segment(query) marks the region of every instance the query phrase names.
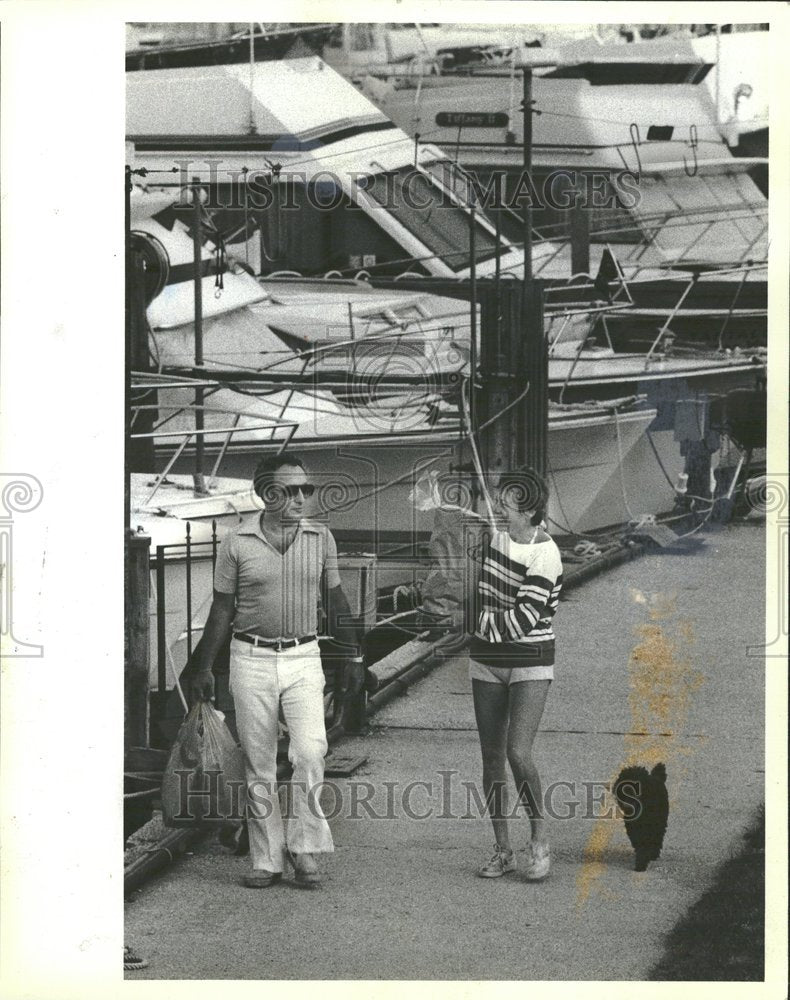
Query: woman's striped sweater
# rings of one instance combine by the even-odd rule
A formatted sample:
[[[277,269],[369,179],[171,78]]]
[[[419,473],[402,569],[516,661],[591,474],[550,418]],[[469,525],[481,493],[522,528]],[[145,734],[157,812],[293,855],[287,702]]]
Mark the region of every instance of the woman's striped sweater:
[[[497,531],[486,550],[478,591],[480,606],[477,628],[470,647],[470,655],[480,662],[498,666],[529,666],[550,665],[554,663],[554,633],[552,624],[562,586],[562,565],[559,549],[550,537],[534,544],[514,542],[505,531]]]

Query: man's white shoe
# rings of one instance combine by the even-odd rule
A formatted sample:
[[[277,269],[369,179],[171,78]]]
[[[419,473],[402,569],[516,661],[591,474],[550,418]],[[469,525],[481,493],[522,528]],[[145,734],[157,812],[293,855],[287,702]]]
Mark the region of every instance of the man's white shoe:
[[[303,888],[314,888],[320,885],[321,879],[316,861],[312,854],[306,853],[301,854],[288,854],[294,869],[295,879],[295,884]]]

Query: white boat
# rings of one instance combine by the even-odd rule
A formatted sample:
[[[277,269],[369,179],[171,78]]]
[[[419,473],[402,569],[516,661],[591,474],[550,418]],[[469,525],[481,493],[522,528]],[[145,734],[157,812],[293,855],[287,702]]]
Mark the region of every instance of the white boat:
[[[337,25],[322,52],[327,62],[359,85],[377,102],[391,91],[453,85],[459,78],[500,71],[505,77],[511,65],[530,58],[538,64],[534,73],[542,77],[586,79],[596,86],[701,83],[713,103],[716,124],[729,145],[736,148],[742,135],[768,130],[770,46],[767,25],[656,25],[650,37],[642,37],[636,25],[631,26],[631,44],[627,44],[622,25],[459,25],[423,30],[415,25],[358,24]],[[442,45],[442,34],[453,42]],[[557,68],[546,65],[554,60]]]
[[[633,75],[626,77],[622,70],[617,76],[618,51],[608,46],[593,46],[582,40],[570,43],[563,48],[563,58],[591,59],[583,69],[595,75],[594,65],[598,67],[597,78],[612,82],[617,79],[624,83],[633,82],[637,73],[643,81],[648,78],[656,79],[662,67],[666,68],[665,78],[679,82],[682,78],[676,73],[670,77],[670,67],[687,69],[685,80],[701,82],[713,104],[714,120],[729,147],[737,147],[744,136],[768,130],[771,55],[770,35],[766,25],[754,24],[706,26],[706,31],[675,32],[658,38],[640,41],[632,47],[619,50],[619,56],[626,55]]]
[[[292,270],[316,276],[331,270],[350,278],[363,269],[374,274],[412,273],[459,279],[470,277],[470,233],[474,233],[477,277],[492,276],[497,269],[518,274],[524,254],[508,240],[496,241],[495,226],[479,212],[473,226],[469,207],[431,165],[449,163],[445,153],[433,144],[416,144],[351,84],[315,56],[269,62],[127,73],[127,139],[138,169],[176,172],[172,184],[179,190],[196,178],[210,189],[212,215],[221,220],[225,205],[227,241],[256,273]],[[248,236],[254,223],[257,235]]]
[[[469,277],[470,219],[468,181],[456,172],[454,157],[478,174],[484,190],[496,170],[509,173],[504,198],[512,198],[521,163],[519,93],[516,77],[470,81],[414,93],[395,91],[382,105],[384,113],[316,57],[273,62],[128,73],[128,137],[138,164],[153,170],[177,169],[176,187],[198,177],[212,189],[211,214],[232,250],[256,273],[298,272],[309,275],[427,275],[452,278]],[[767,204],[748,172],[764,160],[733,157],[715,127],[709,97],[695,84],[594,87],[587,79],[534,79],[539,116],[535,119],[533,165],[538,185],[561,169],[610,177],[611,206],[592,214],[589,271],[595,273],[610,245],[635,303],[628,333],[657,331],[670,315],[676,335],[718,343],[723,329],[732,343],[748,346],[764,344],[767,309]],[[533,230],[545,238],[533,246],[532,272],[551,283],[554,300],[582,293],[579,287],[561,288],[572,276],[567,214],[548,208],[533,213]],[[522,274],[523,252],[505,237],[497,247],[495,227],[478,211],[474,228],[477,277]],[[486,111],[509,108],[502,130],[437,127],[436,113],[450,110]],[[623,204],[619,184],[625,170],[639,175],[638,204]],[[523,226],[517,212],[500,212],[504,233],[519,242]],[[446,151],[406,136],[404,129],[446,142]],[[327,96],[320,105],[311,98],[318,88]]]
[[[556,202],[572,193],[571,180],[561,176],[563,171],[581,176],[609,176],[609,184],[592,214],[593,254],[611,243],[630,278],[640,269],[661,267],[669,263],[703,261],[721,266],[737,264],[746,259],[765,260],[767,248],[767,200],[750,176],[750,171],[766,166],[764,157],[734,157],[719,133],[710,97],[699,83],[596,86],[584,78],[541,76],[532,80],[536,114],[533,123],[532,167],[540,202],[533,213],[533,227],[547,239],[567,238],[567,211],[548,203],[552,193]],[[376,104],[407,133],[427,133],[465,168],[477,175],[483,193],[495,172],[508,174],[501,203],[513,205],[523,161],[520,73],[514,69],[513,77],[453,79],[451,86],[423,88],[418,94],[395,90],[376,99]],[[503,122],[498,128],[439,124],[436,116],[460,111],[483,114],[499,110]],[[568,258],[537,259],[535,275],[570,276]],[[518,208],[510,227],[521,227]]]
[[[151,23],[127,23],[127,68],[222,64],[249,61],[250,30],[255,57],[283,57],[298,38],[303,38],[328,65],[363,87],[370,83],[370,96],[382,94],[380,83],[399,88],[438,85],[454,73],[507,69],[514,59],[555,57],[573,70],[564,70],[598,83],[703,82],[716,107],[716,120],[729,144],[736,147],[742,136],[767,131],[770,52],[767,24],[684,25],[564,24],[384,23],[294,24],[272,23]],[[538,74],[557,75],[544,65],[536,70]]]
[[[448,72],[487,69],[507,63],[513,53],[520,55],[538,48],[555,48],[580,39],[594,38],[600,45],[605,39],[615,41],[616,26],[592,24],[508,24],[368,23],[339,23],[323,45],[321,55],[331,67],[357,83],[368,77],[397,80],[399,85],[404,86],[429,76],[438,77]]]

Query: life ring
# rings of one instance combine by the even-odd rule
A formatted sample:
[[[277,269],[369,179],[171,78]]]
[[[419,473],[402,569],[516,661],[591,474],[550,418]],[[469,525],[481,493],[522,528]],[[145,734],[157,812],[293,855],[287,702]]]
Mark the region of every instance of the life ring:
[[[144,287],[146,304],[150,304],[161,292],[167,283],[170,272],[170,259],[166,249],[159,239],[147,232],[141,231],[131,231],[129,239],[131,251],[141,255],[145,272]]]

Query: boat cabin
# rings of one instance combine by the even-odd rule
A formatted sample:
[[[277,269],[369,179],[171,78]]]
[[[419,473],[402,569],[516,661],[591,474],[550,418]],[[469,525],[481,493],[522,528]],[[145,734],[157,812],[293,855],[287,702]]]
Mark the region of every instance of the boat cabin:
[[[479,208],[474,214],[461,186],[451,183],[452,166],[440,148],[411,139],[349,82],[312,55],[291,60],[138,72],[127,74],[127,141],[134,150],[135,167],[155,171],[148,186],[172,191],[173,200],[181,199],[184,214],[191,212],[191,187],[196,177],[203,187],[207,211],[227,244],[259,275],[291,270],[318,276],[332,271],[349,278],[363,270],[371,274],[418,274],[460,278],[468,276],[472,255],[480,277],[499,269],[516,274],[522,266],[523,254],[509,240],[497,239],[495,226]]]

